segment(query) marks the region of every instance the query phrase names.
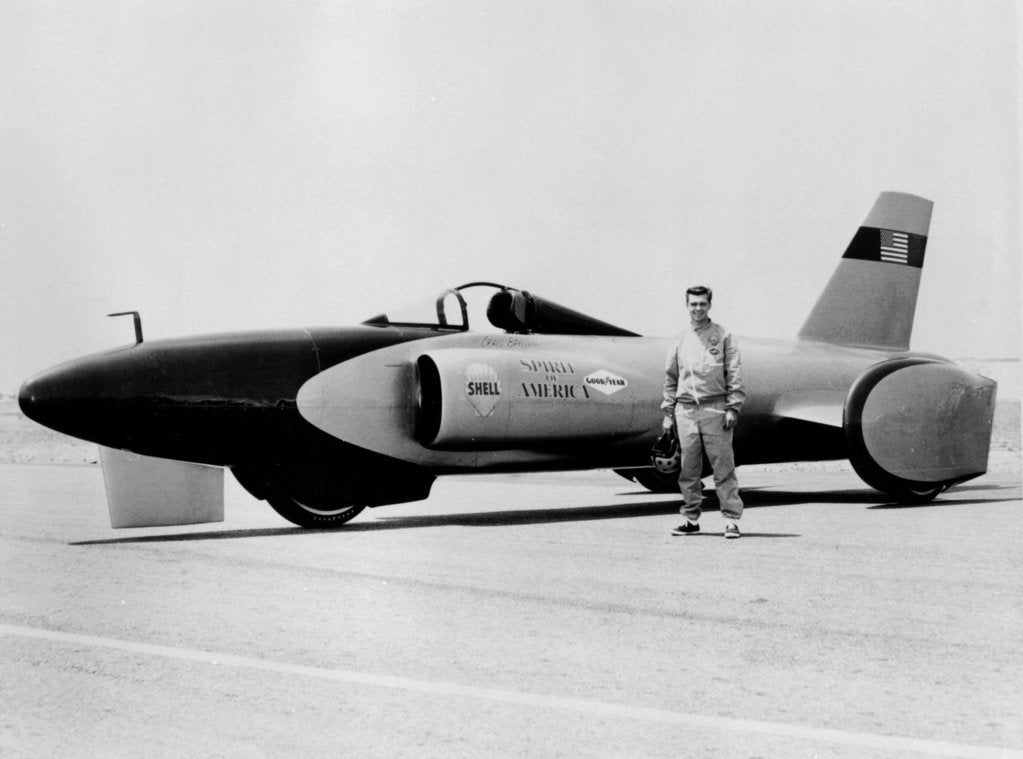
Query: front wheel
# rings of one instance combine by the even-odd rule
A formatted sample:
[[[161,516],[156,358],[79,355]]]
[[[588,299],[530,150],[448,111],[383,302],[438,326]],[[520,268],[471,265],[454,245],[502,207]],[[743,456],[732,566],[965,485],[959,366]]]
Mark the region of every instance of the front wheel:
[[[313,506],[302,502],[286,494],[278,493],[268,496],[266,499],[270,506],[281,516],[292,523],[304,528],[325,529],[331,529],[345,524],[363,511],[365,506],[361,505],[336,507],[323,505]]]
[[[939,485],[929,486],[920,488],[905,486],[885,493],[901,504],[911,505],[928,503],[932,501],[942,492],[947,489],[948,484],[937,484]]]

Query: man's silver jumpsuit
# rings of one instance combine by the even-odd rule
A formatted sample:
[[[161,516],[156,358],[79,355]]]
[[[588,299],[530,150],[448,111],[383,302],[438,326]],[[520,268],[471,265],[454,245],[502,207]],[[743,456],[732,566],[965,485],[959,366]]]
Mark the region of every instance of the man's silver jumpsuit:
[[[697,522],[702,511],[703,491],[701,479],[702,456],[705,451],[711,464],[722,514],[726,519],[737,520],[741,517],[743,506],[738,490],[732,445],[732,430],[724,428],[725,411],[730,409],[739,415],[745,398],[741,375],[740,354],[735,340],[725,328],[708,319],[704,325],[697,327],[690,325],[668,352],[666,363],[663,401],[661,406],[667,416],[673,417],[682,453],[679,485],[683,500],[681,511],[690,522]]]

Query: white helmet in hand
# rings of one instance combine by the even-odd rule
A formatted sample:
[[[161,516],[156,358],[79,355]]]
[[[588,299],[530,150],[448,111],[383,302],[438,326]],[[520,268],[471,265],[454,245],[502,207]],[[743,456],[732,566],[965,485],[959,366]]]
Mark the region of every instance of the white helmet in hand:
[[[677,474],[681,467],[681,452],[679,443],[673,431],[669,430],[663,433],[654,445],[651,451],[651,460],[656,470],[667,475]]]

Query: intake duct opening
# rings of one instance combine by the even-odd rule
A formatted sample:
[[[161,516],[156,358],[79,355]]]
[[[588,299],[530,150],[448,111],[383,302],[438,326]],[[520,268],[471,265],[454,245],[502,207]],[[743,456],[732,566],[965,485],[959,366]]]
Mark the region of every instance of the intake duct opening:
[[[429,355],[421,355],[417,361],[417,401],[415,425],[415,438],[423,445],[428,447],[435,441],[440,430],[442,415],[442,390],[440,373],[436,364]]]

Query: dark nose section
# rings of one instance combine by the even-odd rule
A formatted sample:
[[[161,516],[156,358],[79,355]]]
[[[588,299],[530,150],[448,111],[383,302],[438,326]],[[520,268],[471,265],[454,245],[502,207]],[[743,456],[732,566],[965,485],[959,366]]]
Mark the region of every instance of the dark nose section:
[[[20,389],[18,397],[19,406],[26,416],[36,422],[52,429],[62,431],[63,421],[69,406],[70,392],[74,385],[67,372],[56,369],[51,369],[27,380]]]
[[[25,416],[42,425],[65,434],[103,444],[110,444],[116,442],[109,439],[117,427],[116,420],[123,406],[125,391],[131,391],[135,374],[120,355],[101,354],[62,364],[32,377],[23,384],[18,395],[19,405]]]
[[[44,426],[69,435],[90,439],[89,432],[95,425],[99,402],[87,372],[68,364],[48,370],[26,381],[20,389],[18,399],[19,405],[25,416]]]

